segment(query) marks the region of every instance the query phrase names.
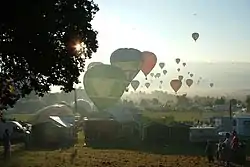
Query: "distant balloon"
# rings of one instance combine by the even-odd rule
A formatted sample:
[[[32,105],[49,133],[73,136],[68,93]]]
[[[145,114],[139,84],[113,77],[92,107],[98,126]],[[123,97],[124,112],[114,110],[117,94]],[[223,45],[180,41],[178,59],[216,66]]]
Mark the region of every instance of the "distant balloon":
[[[181,75],[179,75],[178,78],[181,82],[182,81],[184,77]]]
[[[101,62],[92,62],[87,66],[87,70],[90,69],[90,68],[95,66],[96,65],[104,64]]]
[[[154,73],[150,73],[150,76],[153,77],[154,77]]]
[[[162,73],[157,73],[155,76],[155,78],[160,78],[161,74]]]
[[[195,74],[190,74],[190,77],[193,77],[194,75]]]
[[[176,63],[179,64],[180,62],[180,58],[176,58]]]
[[[180,68],[178,68],[177,71],[180,72]]]
[[[142,63],[141,70],[144,74],[147,78],[147,76],[152,70],[155,66],[157,62],[157,58],[155,54],[151,52],[147,51],[143,51],[145,52],[142,52]]]
[[[199,37],[199,33],[196,33],[196,32],[192,34],[192,38],[196,41]]]
[[[132,88],[133,86],[134,91],[136,91],[139,86],[140,82],[137,80],[133,80],[131,83]]]
[[[210,83],[210,87],[213,87],[215,85],[212,83]]]
[[[186,64],[185,61],[184,63],[182,63],[185,68]]]
[[[150,83],[146,82],[148,83],[145,83],[145,85],[148,89],[150,85]]]
[[[190,72],[187,73],[190,74]]]
[[[167,70],[163,70],[163,74],[166,75],[167,74]]]
[[[101,64],[102,65],[97,65],[93,67],[86,71],[83,81],[85,90],[88,96],[99,110],[102,110],[110,107],[114,105],[120,98],[123,94],[126,89],[127,82],[128,82],[124,73],[120,68],[111,65],[107,65]]]
[[[163,82],[164,81],[160,81],[161,85]]]
[[[170,81],[170,85],[175,92],[176,94],[181,87],[182,85],[182,82],[178,79],[174,79]]]
[[[160,63],[159,64],[160,68],[163,69],[165,65],[166,64],[162,62]]]
[[[142,52],[136,49],[132,48],[122,48],[115,50],[111,55],[110,57],[110,61],[111,65],[116,66],[123,70],[125,74],[128,81],[128,84],[132,81],[139,72],[141,68]]]
[[[186,82],[187,86],[190,87],[192,86],[193,82],[193,80],[191,79],[187,79]]]

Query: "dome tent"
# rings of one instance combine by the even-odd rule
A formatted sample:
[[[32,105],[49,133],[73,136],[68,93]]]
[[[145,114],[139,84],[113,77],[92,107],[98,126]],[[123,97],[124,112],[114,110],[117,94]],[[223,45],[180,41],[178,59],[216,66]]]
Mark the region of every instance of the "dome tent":
[[[84,110],[81,112],[92,112],[92,107],[90,103],[91,102],[86,101],[88,100],[81,99],[77,99],[77,106],[78,110]],[[73,102],[71,106],[71,107],[75,107],[74,104],[75,106],[75,102]]]
[[[66,105],[59,104],[55,104],[55,105],[48,106],[43,108],[43,109],[38,110],[36,114],[30,120],[31,123],[33,124],[37,124],[46,122],[50,121],[50,116],[69,117],[73,117],[74,115],[73,110],[69,107]]]

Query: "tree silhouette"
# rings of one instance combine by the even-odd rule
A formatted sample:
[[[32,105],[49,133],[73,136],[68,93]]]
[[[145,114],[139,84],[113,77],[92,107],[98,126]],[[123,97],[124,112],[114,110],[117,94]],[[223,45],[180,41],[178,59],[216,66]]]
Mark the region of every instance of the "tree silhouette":
[[[49,91],[51,85],[60,85],[65,92],[69,92],[73,90],[73,83],[79,83],[78,77],[84,70],[85,58],[91,58],[92,53],[96,51],[98,47],[96,38],[97,32],[92,29],[91,22],[99,8],[92,0],[38,0],[34,1],[26,0],[13,0],[11,1],[1,1],[0,4],[0,89],[0,103],[4,108],[8,105],[13,106],[17,100],[34,90],[38,95],[42,96]],[[76,44],[83,44],[83,49],[78,50],[75,48]],[[10,85],[15,88],[14,91],[10,91]]]

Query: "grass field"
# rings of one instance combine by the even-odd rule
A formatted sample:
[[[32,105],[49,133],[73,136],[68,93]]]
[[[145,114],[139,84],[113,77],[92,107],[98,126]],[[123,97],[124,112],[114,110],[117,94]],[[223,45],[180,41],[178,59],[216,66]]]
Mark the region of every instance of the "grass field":
[[[205,157],[203,156],[204,152],[204,148],[194,149],[194,147],[188,146],[166,146],[159,151],[157,148],[151,150],[134,148],[135,149],[130,149],[98,148],[92,148],[84,146],[83,136],[80,134],[78,143],[73,147],[67,149],[47,150],[39,150],[27,151],[20,148],[16,147],[16,151],[13,152],[11,159],[9,162],[2,165],[4,162],[0,160],[0,166],[11,167],[208,167],[209,165]],[[199,114],[201,113],[181,112],[157,113],[145,112],[144,111],[144,115],[151,118],[159,118],[165,116],[174,116],[176,120],[182,121],[187,120],[200,119],[202,116]],[[10,116],[19,119],[26,120],[32,115],[14,115]],[[211,167],[219,167],[220,165],[216,164],[212,164]],[[0,150],[1,153],[1,147]]]
[[[13,153],[10,161],[7,164],[0,160],[0,165],[6,167],[208,167],[209,165],[205,157],[201,155],[175,154],[173,154],[173,150],[175,152],[182,147],[177,148],[166,146],[165,150],[165,154],[161,153],[157,153],[144,151],[136,151],[121,149],[101,149],[85,147],[80,141],[79,143],[72,147],[67,149],[59,149],[51,151],[47,150],[34,151],[17,150]],[[210,166],[212,167],[220,167],[220,165],[215,163]],[[188,147],[183,146],[182,150],[184,150]],[[189,147],[188,151],[191,151]]]

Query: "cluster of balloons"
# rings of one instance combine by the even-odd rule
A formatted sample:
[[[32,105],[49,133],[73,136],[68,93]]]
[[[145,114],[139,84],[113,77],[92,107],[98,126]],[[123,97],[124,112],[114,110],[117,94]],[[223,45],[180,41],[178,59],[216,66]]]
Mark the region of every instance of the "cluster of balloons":
[[[136,91],[140,85],[140,81],[134,79],[141,70],[146,79],[145,87],[149,88],[151,84],[148,80],[148,75],[152,78],[161,78],[161,72],[155,73],[151,73],[157,63],[157,57],[153,52],[147,51],[142,52],[136,49],[132,48],[121,48],[116,50],[111,54],[110,59],[110,65],[104,64],[100,62],[93,62],[88,65],[87,70],[84,76],[84,86],[87,94],[94,104],[100,109],[105,109],[115,104],[121,97],[125,91],[127,91],[129,84]],[[182,86],[182,82],[184,79],[184,75],[179,75],[177,79],[170,80],[170,85],[176,94]],[[194,82],[192,78],[195,75],[189,72],[188,73],[189,78],[185,80],[187,86],[190,87],[192,86]],[[161,61],[158,65],[162,71],[163,76],[169,72],[165,68],[165,63]],[[175,58],[176,63],[181,65],[185,68],[187,64],[184,62],[181,64],[181,58]],[[163,80],[160,80],[160,84],[163,85]],[[176,70],[180,73],[180,67]],[[213,87],[213,83],[210,83],[210,87]],[[198,81],[199,83],[202,77]]]
[[[157,61],[157,57],[154,53],[147,51],[142,52],[136,49],[132,48],[121,48],[116,50],[111,54],[110,59],[110,65],[107,65],[100,62],[93,62],[88,65],[87,70],[84,76],[84,85],[86,92],[95,105],[100,109],[104,109],[112,105],[117,102],[126,90],[130,83],[135,90],[139,87],[140,81],[133,81],[133,80],[141,70],[146,78],[151,71],[155,66]],[[150,83],[145,85],[149,88]]]

